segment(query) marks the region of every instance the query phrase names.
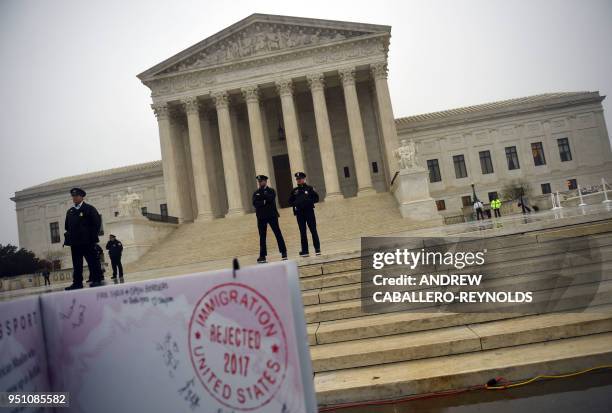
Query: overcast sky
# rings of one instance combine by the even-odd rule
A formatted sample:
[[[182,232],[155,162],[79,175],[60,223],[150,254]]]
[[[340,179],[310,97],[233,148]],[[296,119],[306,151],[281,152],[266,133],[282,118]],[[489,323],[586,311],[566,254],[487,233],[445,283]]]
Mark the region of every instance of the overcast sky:
[[[612,92],[612,1],[451,0],[395,1],[372,0],[278,1],[139,0],[62,1],[0,0],[0,243],[18,243],[14,203],[9,199],[15,191],[55,178],[103,169],[160,159],[156,120],[150,108],[149,90],[135,77],[140,72],[253,13],[266,13],[391,25],[392,35],[389,57],[389,83],[396,117],[548,92],[594,90],[606,95]],[[604,103],[609,126],[612,106],[608,98]]]

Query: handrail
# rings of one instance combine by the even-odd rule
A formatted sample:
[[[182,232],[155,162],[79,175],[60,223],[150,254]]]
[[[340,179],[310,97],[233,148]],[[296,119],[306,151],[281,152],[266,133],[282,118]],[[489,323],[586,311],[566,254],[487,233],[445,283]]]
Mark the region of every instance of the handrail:
[[[178,218],[173,216],[158,214],[151,213],[147,212],[143,212],[142,215],[148,219],[152,221],[159,222],[163,222],[175,224],[178,224],[179,222]]]
[[[390,185],[391,187],[394,183],[394,182],[399,174],[399,171],[396,171],[391,181]]]

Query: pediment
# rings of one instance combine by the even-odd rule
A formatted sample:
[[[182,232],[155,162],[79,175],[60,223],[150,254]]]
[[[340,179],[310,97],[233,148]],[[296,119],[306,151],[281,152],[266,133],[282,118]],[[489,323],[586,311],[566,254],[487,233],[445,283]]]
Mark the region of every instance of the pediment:
[[[255,14],[206,39],[142,73],[138,77],[142,80],[210,67],[249,60],[256,58],[342,42],[348,39],[380,33],[389,34],[391,27],[367,24],[280,16]]]

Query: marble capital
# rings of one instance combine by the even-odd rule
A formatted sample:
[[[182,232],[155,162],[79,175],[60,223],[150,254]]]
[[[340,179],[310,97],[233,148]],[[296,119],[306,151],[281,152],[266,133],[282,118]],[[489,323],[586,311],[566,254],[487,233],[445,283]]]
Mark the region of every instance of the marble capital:
[[[197,97],[193,96],[194,97],[188,97],[181,100],[181,102],[183,105],[187,114],[198,114],[200,109],[200,105]]]
[[[158,120],[165,120],[169,119],[170,113],[169,107],[168,107],[167,103],[163,102],[159,103],[151,104],[151,107],[154,112],[154,113]]]
[[[349,67],[347,68],[343,68],[338,70],[339,75],[342,82],[344,86],[354,85],[355,83],[355,68],[353,67]]]
[[[259,90],[258,86],[249,86],[241,89],[242,94],[246,102],[258,102],[259,100]]]
[[[212,92],[211,95],[212,97],[217,110],[222,109],[226,109],[228,108],[230,103],[230,99],[229,94],[225,91],[220,91],[216,92]]]
[[[379,63],[374,63],[370,65],[370,70],[372,75],[374,79],[387,79],[388,73],[388,68],[387,63],[383,62],[377,62]]]
[[[311,90],[323,90],[325,87],[325,77],[322,73],[319,73],[315,74],[311,74],[307,76],[307,78],[308,84]]]
[[[286,95],[293,95],[294,89],[293,81],[290,79],[282,79],[275,82],[277,90],[277,91],[281,96]]]

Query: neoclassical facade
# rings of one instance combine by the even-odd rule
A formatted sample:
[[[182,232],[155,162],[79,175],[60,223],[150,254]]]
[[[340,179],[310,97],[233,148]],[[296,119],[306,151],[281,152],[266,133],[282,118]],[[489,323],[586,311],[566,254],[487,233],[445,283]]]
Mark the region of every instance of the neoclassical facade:
[[[325,202],[388,191],[398,168],[393,153],[403,139],[415,141],[418,161],[429,170],[428,189],[442,215],[456,216],[471,199],[473,183],[479,198],[485,201],[519,178],[530,185],[534,195],[566,190],[568,180],[582,187],[599,184],[602,177],[612,184],[612,154],[601,101],[605,98],[597,92],[550,93],[394,119],[387,81],[387,55],[391,27],[385,26],[254,14],[140,74],[139,79],[152,90],[152,107],[158,121],[162,160],[57,179],[15,192],[14,198],[21,247],[34,251],[41,258],[60,259],[66,267],[70,260],[62,246],[64,213],[70,206],[69,187],[84,186],[90,202],[100,210],[106,229],[117,221],[118,199],[130,189],[142,197],[142,206],[150,213],[180,217],[183,222],[214,219],[251,212],[251,197],[257,174],[269,175],[278,194],[280,207],[286,207],[294,171],[305,171]]]
[[[305,171],[327,201],[350,196],[362,196],[389,189],[390,177],[398,170],[393,155],[398,143],[387,79],[387,56],[391,27],[366,24],[254,14],[140,74],[140,80],[152,90],[153,112],[157,117],[169,213],[182,221],[201,220],[244,214],[251,211],[250,192],[257,174],[267,174],[277,189],[281,206],[285,206],[295,171]]]
[[[472,183],[479,199],[486,203],[493,197],[502,194],[505,187],[521,182],[528,186],[528,192],[533,198],[555,192],[568,192],[568,183],[585,188],[600,185],[602,177],[612,185],[612,154],[602,104],[605,97],[596,92],[567,92],[543,94],[397,119],[396,123],[400,142],[405,139],[412,140],[417,144],[420,162],[429,169],[429,189],[442,215],[454,215],[465,206],[471,206],[473,199]]]

